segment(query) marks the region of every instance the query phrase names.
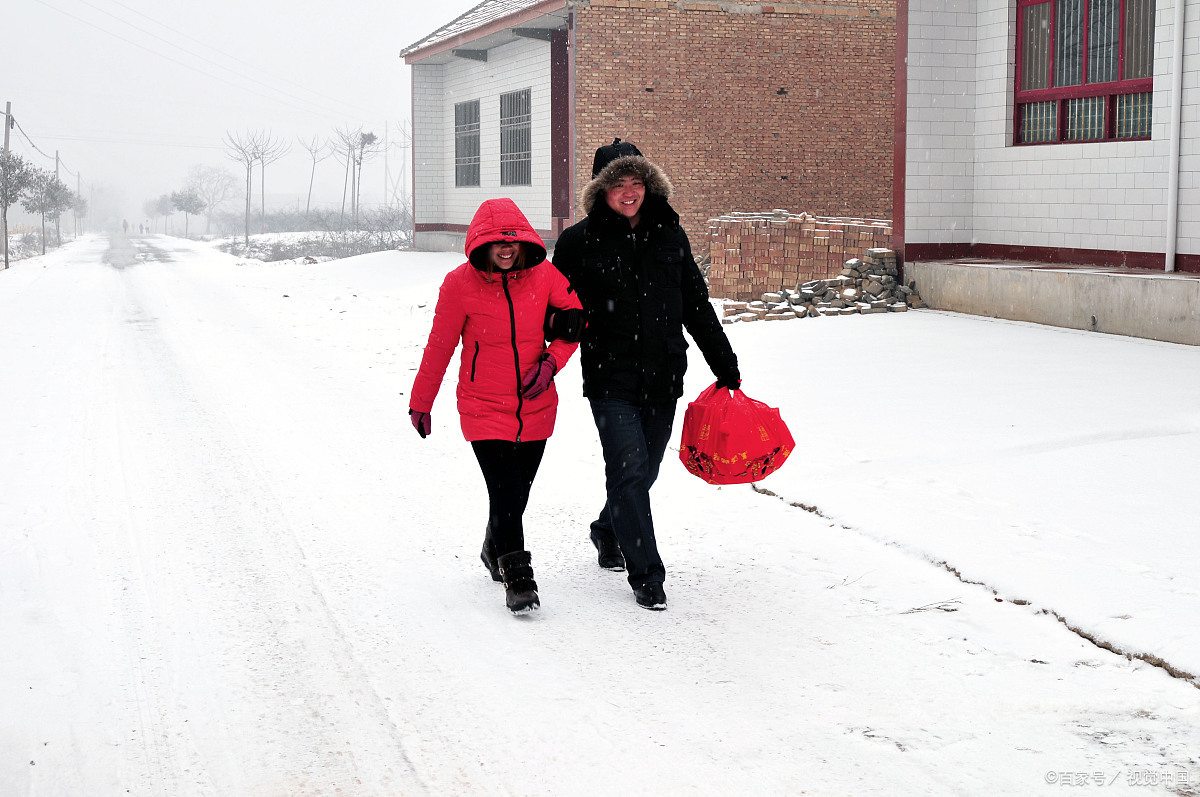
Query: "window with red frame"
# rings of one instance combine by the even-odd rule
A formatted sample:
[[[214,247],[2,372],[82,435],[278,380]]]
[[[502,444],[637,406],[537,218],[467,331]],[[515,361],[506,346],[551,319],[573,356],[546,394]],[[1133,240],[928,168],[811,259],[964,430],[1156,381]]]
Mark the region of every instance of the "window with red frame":
[[[1151,131],[1155,0],[1018,0],[1017,57],[1014,130],[1016,144],[1062,143],[1150,138]]]

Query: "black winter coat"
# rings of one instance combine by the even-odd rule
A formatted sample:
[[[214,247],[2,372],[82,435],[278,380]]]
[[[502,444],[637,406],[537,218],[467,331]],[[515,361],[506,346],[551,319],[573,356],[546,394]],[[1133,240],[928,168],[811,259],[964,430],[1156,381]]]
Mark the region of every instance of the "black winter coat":
[[[682,333],[684,327],[700,348],[714,375],[737,374],[737,359],[709,301],[708,291],[676,212],[664,197],[647,192],[636,229],[601,201],[596,201],[587,217],[564,231],[555,245],[553,264],[567,277],[583,305],[587,321],[580,347],[584,395],[592,399],[613,398],[641,404],[678,399],[682,396],[688,344]]]

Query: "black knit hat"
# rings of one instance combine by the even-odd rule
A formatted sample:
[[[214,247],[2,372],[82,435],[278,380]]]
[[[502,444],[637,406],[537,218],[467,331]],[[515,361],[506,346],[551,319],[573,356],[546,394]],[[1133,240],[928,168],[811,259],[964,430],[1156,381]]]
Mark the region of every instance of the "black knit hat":
[[[641,153],[636,146],[629,142],[624,142],[617,136],[611,145],[602,146],[596,150],[594,159],[592,177],[596,177],[605,166],[618,158],[628,156],[641,156]]]

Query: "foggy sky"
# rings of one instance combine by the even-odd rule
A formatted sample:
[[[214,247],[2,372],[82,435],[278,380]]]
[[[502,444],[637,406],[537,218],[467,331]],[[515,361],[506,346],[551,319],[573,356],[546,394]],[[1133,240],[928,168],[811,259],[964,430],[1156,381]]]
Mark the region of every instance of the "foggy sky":
[[[479,0],[341,0],[337,2],[259,0],[13,0],[0,18],[0,103],[10,102],[19,129],[10,130],[10,148],[38,167],[54,171],[57,151],[61,180],[87,197],[96,190],[119,197],[122,212],[136,222],[145,200],[183,188],[188,171],[197,164],[221,167],[242,179],[242,167],[226,156],[226,132],[266,131],[293,146],[290,154],[266,170],[267,204],[305,203],[312,159],[296,140],[328,139],[336,129],[364,129],[390,141],[385,161],[393,185],[402,180],[408,193],[408,152],[400,146],[400,128],[410,117],[410,74],[398,51],[478,4]],[[313,203],[341,203],[344,168],[332,157],[317,165]],[[364,166],[363,205],[381,202],[388,188],[383,151]]]

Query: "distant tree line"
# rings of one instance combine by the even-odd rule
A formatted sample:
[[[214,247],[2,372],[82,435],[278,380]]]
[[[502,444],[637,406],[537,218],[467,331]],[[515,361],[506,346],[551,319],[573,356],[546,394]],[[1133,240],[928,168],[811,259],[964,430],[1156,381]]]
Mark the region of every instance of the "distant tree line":
[[[339,228],[344,229],[357,229],[360,221],[362,177],[363,164],[381,151],[382,142],[376,134],[362,129],[346,127],[335,131],[333,136],[323,141],[315,137],[297,142],[309,154],[311,161],[310,179],[305,208],[305,219],[309,219],[312,209],[312,192],[317,164],[332,155],[343,165],[345,172],[343,192],[339,214]],[[258,219],[264,222],[267,218],[265,203],[266,167],[284,157],[291,149],[291,144],[276,138],[268,131],[226,132],[224,143],[227,156],[242,167],[244,178],[244,207],[242,228],[244,243],[248,244],[251,231],[255,170],[258,175]],[[258,231],[269,231],[264,227]]]
[[[358,222],[352,229],[344,223],[340,210],[311,208],[307,213],[297,210],[281,210],[270,212],[261,220],[256,216],[251,221],[274,233],[293,233],[289,236],[258,235],[247,238],[241,235],[244,221],[240,213],[227,211],[215,214],[212,219],[217,232],[233,239],[221,247],[224,251],[269,262],[308,255],[338,258],[378,251],[406,248],[412,245],[412,210],[406,201],[398,204],[360,209]]]
[[[190,236],[190,216],[205,214],[204,235],[232,236],[241,233],[241,253],[251,251],[251,236],[258,233],[309,232],[308,245],[320,240],[325,249],[366,251],[410,245],[412,240],[412,216],[409,202],[393,190],[394,201],[376,208],[362,203],[363,165],[381,151],[382,141],[372,132],[346,127],[324,141],[316,137],[296,142],[311,159],[310,180],[302,213],[298,201],[295,209],[268,210],[265,202],[266,168],[290,152],[292,144],[276,138],[268,131],[227,132],[224,141],[227,156],[240,165],[241,178],[224,169],[198,165],[189,172],[180,190],[146,200],[143,207],[150,231],[156,230],[161,217],[163,233],[168,231],[168,219],[175,211],[184,213],[184,236]],[[333,156],[344,168],[344,183],[340,206],[314,207],[312,199],[317,164]],[[240,193],[241,207],[236,212],[227,206]]]

